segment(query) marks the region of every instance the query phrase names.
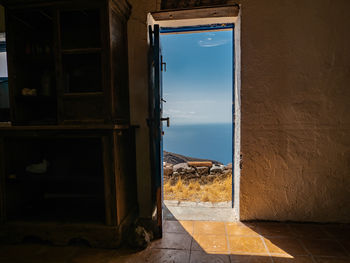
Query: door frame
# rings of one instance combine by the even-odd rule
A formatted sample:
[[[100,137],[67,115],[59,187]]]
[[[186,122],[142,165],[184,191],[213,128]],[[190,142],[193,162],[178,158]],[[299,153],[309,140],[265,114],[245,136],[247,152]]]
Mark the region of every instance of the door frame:
[[[236,5],[229,6],[208,8],[197,8],[185,10],[177,10],[154,12],[148,14],[148,28],[154,28],[155,23],[156,24],[164,28],[173,28],[196,27],[205,25],[230,24],[234,24],[233,59],[233,105],[232,109],[233,113],[233,138],[232,142],[233,152],[233,166],[232,170],[233,176],[233,184],[232,188],[233,194],[233,210],[236,220],[240,221],[240,176],[241,170],[240,166],[241,160],[241,87],[241,15],[240,6]]]

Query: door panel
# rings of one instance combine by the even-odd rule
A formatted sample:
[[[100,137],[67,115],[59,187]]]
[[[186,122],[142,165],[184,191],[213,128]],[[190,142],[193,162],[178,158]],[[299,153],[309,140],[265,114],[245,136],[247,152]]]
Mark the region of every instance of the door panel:
[[[151,158],[153,202],[157,207],[157,222],[160,236],[162,232],[162,171],[163,167],[162,162],[162,124],[161,120],[162,116],[162,77],[161,64],[162,66],[161,57],[160,34],[159,25],[154,25],[153,31],[151,25],[149,28],[150,47],[149,60],[150,75],[149,96],[149,118],[148,122],[150,131],[150,150]]]

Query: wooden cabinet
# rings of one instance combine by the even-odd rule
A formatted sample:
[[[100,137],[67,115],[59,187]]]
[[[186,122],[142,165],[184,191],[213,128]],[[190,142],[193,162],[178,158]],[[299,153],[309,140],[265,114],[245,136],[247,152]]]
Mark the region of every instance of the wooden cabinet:
[[[115,247],[120,243],[123,229],[135,214],[137,205],[134,130],[129,124],[129,103],[126,25],[129,13],[129,6],[124,0],[54,1],[11,0],[5,1],[6,17],[11,124],[0,124],[0,239],[15,242],[34,236],[58,244],[66,244],[77,239],[87,240],[92,246],[103,247]]]
[[[34,237],[49,241],[55,244],[68,244],[77,238],[82,239],[97,247],[116,247],[121,241],[123,231],[126,225],[131,222],[136,214],[137,204],[134,137],[133,130],[127,126],[114,126],[106,125],[97,127],[61,125],[63,126],[0,126],[0,240],[8,242],[20,242],[29,237]],[[29,167],[40,164],[39,172],[33,172]],[[41,166],[45,160],[48,165]]]
[[[87,1],[48,1],[49,3],[41,1],[7,1],[7,29],[9,68],[9,80],[11,103],[11,113],[13,125],[50,125],[80,123],[104,124],[108,123],[119,124],[129,123],[129,103],[126,25],[129,13],[129,7],[124,0],[120,1],[104,0],[106,1],[91,0]]]

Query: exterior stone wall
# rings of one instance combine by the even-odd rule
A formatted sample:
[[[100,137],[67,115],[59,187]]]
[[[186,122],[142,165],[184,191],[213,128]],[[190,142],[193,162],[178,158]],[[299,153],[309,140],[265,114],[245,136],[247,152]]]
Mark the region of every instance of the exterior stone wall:
[[[197,181],[201,184],[205,184],[213,182],[217,178],[221,180],[225,179],[227,177],[232,175],[232,164],[224,165],[210,164],[209,166],[205,166],[193,165],[189,162],[190,163],[179,163],[175,165],[163,162],[163,178],[164,184],[169,181],[172,185],[176,184],[179,179],[180,179],[186,184]]]

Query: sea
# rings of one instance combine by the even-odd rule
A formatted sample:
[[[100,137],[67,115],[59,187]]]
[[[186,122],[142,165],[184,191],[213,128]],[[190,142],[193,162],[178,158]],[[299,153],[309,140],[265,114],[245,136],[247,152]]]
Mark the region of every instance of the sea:
[[[214,160],[226,164],[232,163],[232,124],[230,123],[218,124],[199,124],[177,125],[173,125],[169,127],[164,127],[163,148],[166,151],[192,157]]]

